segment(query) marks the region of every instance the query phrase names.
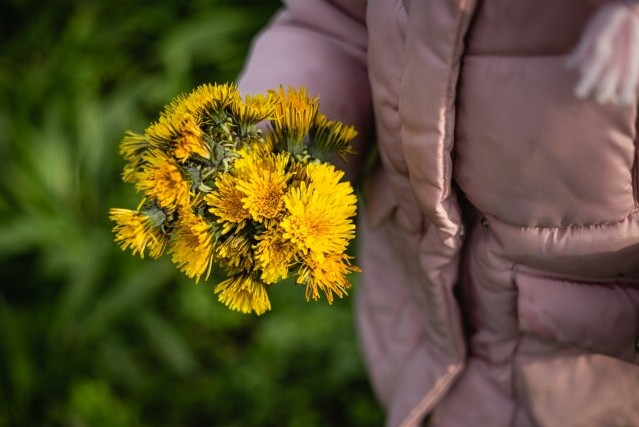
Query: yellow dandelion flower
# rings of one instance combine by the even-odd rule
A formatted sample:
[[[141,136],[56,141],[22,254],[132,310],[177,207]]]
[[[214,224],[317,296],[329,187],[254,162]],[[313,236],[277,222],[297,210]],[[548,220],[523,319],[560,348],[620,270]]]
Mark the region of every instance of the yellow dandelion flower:
[[[137,172],[136,177],[137,181],[136,188],[140,191],[144,192],[150,199],[155,200],[160,207],[172,209],[181,206],[183,207],[189,205],[190,184],[183,174],[179,167],[171,157],[159,150],[153,150],[145,155],[144,159],[146,164],[143,169]]]
[[[344,254],[332,254],[326,256],[321,262],[311,257],[304,257],[304,263],[299,272],[299,276],[297,282],[305,285],[306,289],[306,297],[307,301],[311,299],[316,300],[320,298],[320,290],[324,293],[329,304],[332,304],[334,295],[340,298],[347,294],[347,291],[351,286],[350,282],[346,279],[346,275],[351,272],[356,272],[361,271],[357,267],[350,265],[349,261],[350,257]]]
[[[190,278],[195,278],[197,283],[202,275],[206,275],[205,280],[209,277],[214,256],[214,231],[211,225],[199,216],[194,214],[189,211],[181,211],[179,219],[176,226],[170,248],[173,263]]]
[[[194,121],[200,127],[209,116],[215,116],[217,121],[224,114],[223,110],[227,107],[238,97],[237,86],[232,84],[213,85],[205,84],[194,89],[191,93],[175,97],[164,109],[157,122],[151,124],[145,131],[145,135],[155,146],[166,150],[174,147],[178,149],[186,143],[190,145],[192,152],[204,151],[205,146],[198,147],[198,143],[188,136],[186,141],[178,139],[185,137],[183,132],[198,133],[188,122],[184,129],[185,119]]]
[[[293,262],[296,253],[294,245],[283,237],[281,229],[273,228],[256,237],[258,241],[254,248],[255,249],[256,267],[262,270],[261,279],[268,284],[273,284],[282,279],[287,279],[289,272],[289,268]]]
[[[216,188],[210,193],[206,195],[204,199],[209,207],[209,211],[219,218],[219,222],[222,227],[222,233],[225,234],[237,226],[237,230],[241,230],[250,216],[242,201],[244,194],[236,188],[236,179],[233,175],[226,173],[219,176],[215,182]]]
[[[137,211],[125,209],[113,208],[110,211],[110,219],[117,224],[113,229],[116,234],[115,241],[118,242],[123,250],[131,248],[133,254],[139,253],[143,259],[145,249],[149,249],[149,255],[156,260],[163,252],[170,237],[162,231],[162,226],[166,220],[166,216],[162,210],[156,207],[150,207],[141,211]]]
[[[236,150],[237,156],[233,164],[233,173],[238,176],[261,167],[267,167],[274,168],[272,156],[274,155],[274,145],[268,139],[264,141],[252,142]],[[285,167],[290,155],[282,152],[280,161],[285,163],[280,167]]]
[[[281,149],[296,155],[300,154],[305,148],[304,141],[312,126],[319,106],[318,98],[311,98],[307,93],[304,87],[299,89],[289,88],[286,93],[281,86],[277,94],[282,100],[277,105],[275,111],[276,119],[270,123],[276,136],[281,145]]]
[[[288,171],[291,176],[291,183],[302,181],[309,181],[307,169],[308,163],[302,161],[298,161],[296,158],[296,161],[292,161],[288,167]]]
[[[120,144],[120,153],[126,161],[130,161],[141,160],[143,154],[151,147],[148,139],[144,136],[131,131],[127,131]]]
[[[244,208],[248,210],[254,221],[262,222],[274,219],[281,213],[284,205],[283,197],[285,193],[287,178],[287,174],[267,171],[260,173],[252,174],[249,179],[244,179],[238,180],[237,188],[246,196],[242,199]]]
[[[253,243],[250,237],[243,233],[233,233],[224,240],[217,244],[215,253],[217,261],[226,269],[231,271],[246,270],[253,268],[253,254],[252,247]]]
[[[271,309],[271,305],[267,293],[265,284],[255,277],[247,273],[240,273],[222,282],[215,287],[215,292],[222,303],[231,309],[245,313],[249,313],[253,311],[257,314],[260,315]]]
[[[338,186],[319,188],[313,183],[302,182],[298,188],[291,188],[284,199],[287,213],[281,223],[285,238],[290,240],[300,252],[314,256],[319,260],[323,259],[324,254],[338,254],[344,252],[349,242],[354,236],[355,226],[350,218],[355,212],[356,197],[352,194],[352,188],[349,193]]]
[[[125,165],[123,169],[122,176],[122,180],[125,182],[131,183],[135,183],[137,179],[137,173],[139,172],[140,166],[141,165],[132,164],[128,163],[130,164]]]
[[[175,137],[175,143],[174,154],[177,159],[184,160],[195,154],[207,159],[210,154],[209,149],[203,139],[204,135],[197,118],[192,115],[185,115],[180,124],[179,136]]]
[[[169,107],[174,111],[184,111],[195,116],[199,116],[216,111],[220,111],[234,103],[239,97],[237,85],[233,84],[203,84],[195,89],[186,96],[182,96],[175,99]]]
[[[127,131],[120,145],[120,153],[127,162],[124,168],[122,176],[124,182],[135,182],[136,177],[135,174],[140,169],[143,164],[143,156],[151,147],[149,140],[144,136],[131,131]]]
[[[270,153],[275,151],[276,147],[278,147],[278,139],[276,135],[272,132],[266,132],[261,140],[257,143],[252,145],[260,146],[262,150]]]
[[[159,148],[165,150],[169,150],[174,144],[175,139],[180,135],[179,131],[185,114],[178,114],[174,112],[170,114],[165,112],[160,116],[158,120],[147,127],[145,131],[145,137],[149,140],[153,147]]]
[[[352,187],[348,181],[341,181],[345,173],[329,163],[309,163],[306,167],[306,177],[314,189],[316,189],[321,194],[329,196],[333,202],[331,208],[340,211],[344,216],[349,217],[354,216],[356,212],[356,206],[357,200]]]
[[[257,124],[265,120],[276,119],[275,110],[280,97],[273,91],[269,91],[266,95],[262,94],[254,95],[247,95],[244,100],[238,98],[229,106],[233,117],[240,123],[240,134],[244,135],[256,128]]]
[[[244,207],[249,213],[254,221],[268,223],[280,215],[284,206],[284,197],[290,175],[285,171],[290,157],[289,153],[272,154],[261,156],[258,151],[252,151],[242,158],[236,161],[236,170],[238,174],[236,188],[244,194],[242,201]]]
[[[345,161],[346,154],[354,154],[350,143],[358,133],[353,126],[347,126],[340,122],[329,120],[323,113],[318,113],[315,118],[315,121],[310,131],[310,137],[309,152],[314,157],[326,161],[329,159],[330,154],[335,153],[343,160]]]

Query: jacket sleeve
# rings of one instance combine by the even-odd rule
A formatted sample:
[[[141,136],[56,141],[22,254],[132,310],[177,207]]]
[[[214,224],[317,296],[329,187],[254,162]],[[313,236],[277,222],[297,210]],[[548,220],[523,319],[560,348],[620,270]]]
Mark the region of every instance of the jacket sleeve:
[[[279,11],[271,22],[253,41],[247,60],[238,82],[241,92],[247,94],[260,93],[272,88],[305,85],[313,96],[320,96],[320,110],[330,118],[356,127],[359,133],[355,143],[356,156],[350,156],[346,165],[335,162],[339,167],[346,169],[350,180],[358,174],[365,149],[365,141],[369,140],[372,120],[371,97],[366,66],[367,32],[365,22],[366,4],[364,0],[285,0],[283,9]]]

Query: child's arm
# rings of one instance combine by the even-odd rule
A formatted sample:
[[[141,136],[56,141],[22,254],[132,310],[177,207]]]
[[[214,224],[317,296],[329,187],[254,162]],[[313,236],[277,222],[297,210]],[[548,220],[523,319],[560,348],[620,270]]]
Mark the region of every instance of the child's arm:
[[[568,59],[567,66],[578,69],[581,75],[580,79],[575,89],[575,95],[581,99],[593,94],[599,102],[610,102],[629,105],[637,102],[637,89],[639,82],[639,2],[633,0],[616,2],[602,7],[593,18],[584,32],[577,48]]]
[[[362,0],[284,0],[285,7],[254,41],[244,69],[239,79],[241,93],[260,93],[272,88],[305,85],[313,96],[320,95],[320,110],[331,118],[356,127],[360,133],[355,149],[361,154],[365,148],[361,144],[366,138],[372,120],[371,98],[366,64],[367,34],[365,23],[366,2]],[[354,176],[359,168],[358,162],[354,157],[348,164],[349,175]]]

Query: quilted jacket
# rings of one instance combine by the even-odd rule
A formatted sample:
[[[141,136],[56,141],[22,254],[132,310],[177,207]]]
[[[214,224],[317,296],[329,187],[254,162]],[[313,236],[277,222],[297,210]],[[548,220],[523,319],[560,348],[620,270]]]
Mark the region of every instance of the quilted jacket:
[[[359,225],[359,263],[363,270],[356,301],[359,338],[373,387],[387,414],[387,426],[639,426],[639,193],[637,155],[637,105],[621,107],[577,99],[572,93],[578,76],[564,67],[566,55],[574,49],[587,22],[606,0],[291,0],[255,41],[240,81],[244,92],[259,92],[278,85],[305,85],[320,96],[321,108],[331,117],[356,125],[361,131],[359,153],[368,152],[374,140],[381,162],[366,179],[365,202]],[[348,166],[354,176],[359,169],[357,158]]]

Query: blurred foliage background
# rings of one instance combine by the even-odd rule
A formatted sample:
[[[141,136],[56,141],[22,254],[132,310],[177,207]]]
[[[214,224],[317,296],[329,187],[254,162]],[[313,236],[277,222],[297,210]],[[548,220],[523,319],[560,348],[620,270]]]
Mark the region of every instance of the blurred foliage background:
[[[356,348],[350,297],[329,307],[325,301],[305,304],[301,287],[278,286],[273,294],[273,311],[260,318],[230,312],[217,302],[210,283],[196,285],[180,275],[165,256],[157,262],[122,253],[113,241],[107,214],[109,207],[134,207],[138,198],[132,185],[124,185],[119,178],[123,162],[118,153],[119,141],[127,129],[142,131],[172,97],[205,82],[233,80],[240,69],[252,37],[280,5],[275,1],[194,0],[186,2],[163,0],[116,0],[109,2],[4,0],[0,5],[0,285],[0,426],[369,426],[382,424],[382,415],[373,398]]]

